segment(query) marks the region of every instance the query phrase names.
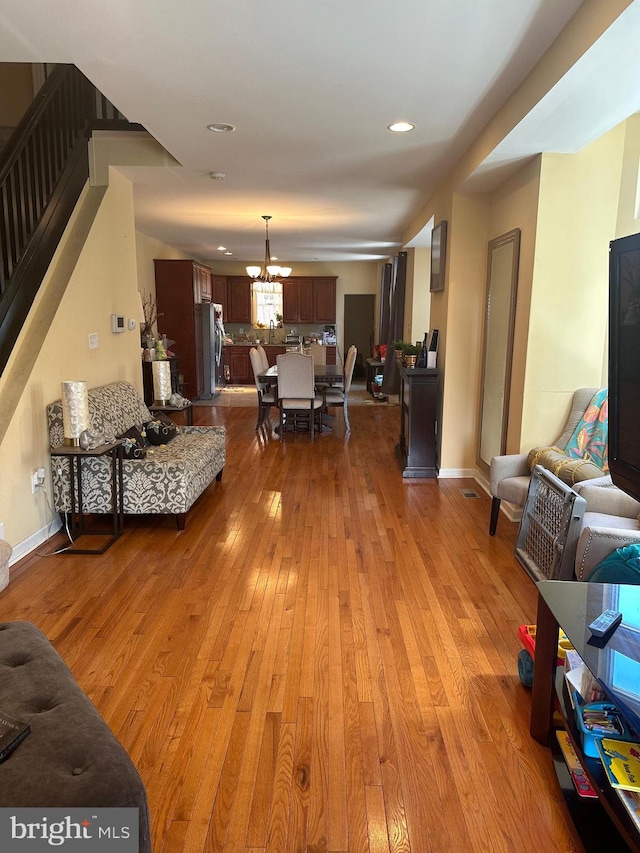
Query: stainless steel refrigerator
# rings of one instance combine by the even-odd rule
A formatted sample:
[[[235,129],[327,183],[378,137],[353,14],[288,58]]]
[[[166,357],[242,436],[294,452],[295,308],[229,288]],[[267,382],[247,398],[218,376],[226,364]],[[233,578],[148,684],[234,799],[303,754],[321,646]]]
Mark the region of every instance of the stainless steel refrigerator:
[[[218,395],[223,382],[223,348],[224,336],[223,311],[222,304],[202,302],[203,341],[204,377],[204,389],[201,399],[212,399]]]

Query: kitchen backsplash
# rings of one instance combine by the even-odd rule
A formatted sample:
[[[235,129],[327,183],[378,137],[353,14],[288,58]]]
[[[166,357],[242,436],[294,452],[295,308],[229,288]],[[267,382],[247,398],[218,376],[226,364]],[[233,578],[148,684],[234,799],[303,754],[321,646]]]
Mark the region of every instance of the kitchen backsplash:
[[[320,324],[301,324],[293,325],[289,324],[271,331],[267,328],[258,328],[243,324],[225,323],[225,331],[234,341],[239,342],[249,341],[254,342],[258,339],[262,342],[278,344],[283,344],[287,334],[296,333],[304,338],[317,337],[321,342],[324,325]]]

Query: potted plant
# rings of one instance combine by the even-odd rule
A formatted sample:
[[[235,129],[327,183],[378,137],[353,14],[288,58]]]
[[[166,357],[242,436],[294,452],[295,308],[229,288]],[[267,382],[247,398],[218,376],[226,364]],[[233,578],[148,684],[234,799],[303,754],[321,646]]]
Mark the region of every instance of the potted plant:
[[[400,340],[392,342],[392,347],[395,353],[396,358],[398,362],[401,362],[403,358],[403,354],[404,342]]]
[[[410,343],[405,343],[403,346],[403,362],[407,368],[415,368],[418,357],[420,353],[420,347]]]

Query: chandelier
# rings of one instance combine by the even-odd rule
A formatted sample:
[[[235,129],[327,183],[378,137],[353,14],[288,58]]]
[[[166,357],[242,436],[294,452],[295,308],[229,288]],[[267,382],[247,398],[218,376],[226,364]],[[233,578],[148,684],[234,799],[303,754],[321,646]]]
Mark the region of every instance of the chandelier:
[[[268,215],[261,216],[265,221],[266,234],[265,251],[265,258],[263,266],[251,265],[246,267],[247,274],[256,281],[271,283],[279,281],[283,278],[288,277],[292,271],[291,267],[282,267],[271,263],[271,257],[269,240],[268,223],[272,217]]]

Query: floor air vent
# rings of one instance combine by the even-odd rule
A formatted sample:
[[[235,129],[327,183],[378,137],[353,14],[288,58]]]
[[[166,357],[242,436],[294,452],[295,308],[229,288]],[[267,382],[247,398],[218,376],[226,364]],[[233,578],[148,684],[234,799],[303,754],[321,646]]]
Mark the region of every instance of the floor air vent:
[[[458,490],[463,497],[468,498],[478,498],[478,495],[476,491],[472,489],[465,489],[463,488]]]

